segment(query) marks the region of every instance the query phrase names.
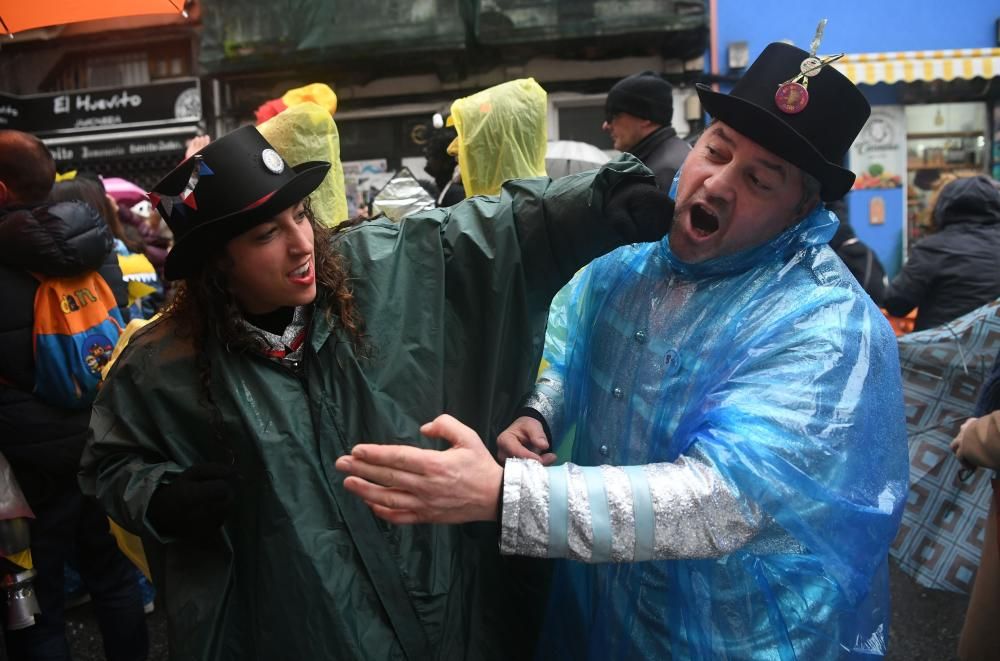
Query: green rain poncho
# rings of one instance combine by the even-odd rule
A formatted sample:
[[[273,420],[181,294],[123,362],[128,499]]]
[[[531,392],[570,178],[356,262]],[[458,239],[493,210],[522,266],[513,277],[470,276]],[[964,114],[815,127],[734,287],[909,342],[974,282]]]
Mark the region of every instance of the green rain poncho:
[[[359,442],[404,443],[435,448],[437,444],[419,436],[418,426],[445,411],[470,424],[485,439],[495,439],[531,386],[541,352],[548,305],[553,294],[581,265],[623,241],[602,222],[600,210],[611,187],[624,177],[649,175],[635,160],[611,164],[597,174],[507,182],[499,198],[480,197],[446,209],[411,216],[398,225],[378,220],[340,234],[338,248],[348,262],[372,357],[359,358],[343,330],[313,313],[300,374],[253,355],[228,353],[216,340],[207,340],[212,396],[218,408],[218,427],[235,452],[239,474],[235,509],[218,533],[203,539],[162,538],[144,516],[152,492],[189,466],[220,459],[219,442],[200,397],[199,371],[191,344],[177,337],[169,319],[154,323],[135,336],[111,372],[94,406],[91,441],[83,459],[81,483],[123,527],[143,536],[156,582],[165,599],[173,659],[507,659],[514,612],[506,610],[495,526],[391,526],[376,519],[361,500],[346,493],[333,462]]]

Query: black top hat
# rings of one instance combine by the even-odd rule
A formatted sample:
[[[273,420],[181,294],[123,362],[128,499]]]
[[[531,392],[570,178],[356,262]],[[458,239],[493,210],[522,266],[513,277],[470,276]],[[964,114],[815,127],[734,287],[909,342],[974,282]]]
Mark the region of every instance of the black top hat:
[[[169,280],[185,278],[197,273],[214,251],[234,237],[271,218],[306,197],[320,185],[331,166],[325,162],[306,162],[292,169],[253,126],[244,126],[211,143],[179,165],[156,184],[149,196],[175,236],[175,244],[166,259],[165,274]]]
[[[815,177],[821,184],[821,196],[824,201],[836,200],[848,192],[855,181],[855,174],[839,165],[869,116],[870,106],[860,91],[850,80],[827,64],[809,78],[807,88],[808,96],[801,96],[797,102],[780,107],[776,95],[782,85],[795,80],[802,72],[802,64],[810,53],[782,42],[768,45],[728,95],[718,93],[701,84],[696,85],[702,104],[708,113],[765,148]]]

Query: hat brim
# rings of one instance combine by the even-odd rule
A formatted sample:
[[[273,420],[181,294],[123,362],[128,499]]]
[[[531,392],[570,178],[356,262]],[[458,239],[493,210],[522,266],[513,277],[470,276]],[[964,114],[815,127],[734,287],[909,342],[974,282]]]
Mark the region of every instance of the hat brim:
[[[175,244],[166,257],[164,274],[168,280],[177,280],[189,277],[199,272],[207,260],[223,244],[274,216],[306,197],[319,187],[331,167],[330,163],[315,161],[301,164],[292,168],[297,175],[276,191],[262,203],[249,209],[234,212],[205,223],[194,228]]]
[[[702,106],[708,114],[730,126],[735,130],[816,178],[821,184],[821,199],[825,202],[841,199],[851,188],[856,178],[853,172],[829,161],[797,131],[772,113],[747,100],[713,91],[710,87],[699,83],[696,87]]]

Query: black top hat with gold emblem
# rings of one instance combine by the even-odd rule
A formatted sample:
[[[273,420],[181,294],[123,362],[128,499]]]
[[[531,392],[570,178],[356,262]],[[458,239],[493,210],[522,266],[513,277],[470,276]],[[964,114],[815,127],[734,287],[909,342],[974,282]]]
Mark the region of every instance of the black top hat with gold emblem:
[[[845,155],[870,115],[870,106],[860,91],[850,80],[834,69],[802,50],[784,43],[773,43],[767,46],[728,95],[715,92],[705,85],[696,85],[702,104],[708,113],[758,144],[815,177],[821,183],[821,196],[824,201],[838,200],[851,189],[855,174],[841,166]],[[807,88],[795,83],[796,79],[804,80],[808,76]]]
[[[165,274],[168,279],[180,279],[196,274],[214,252],[231,239],[274,216],[303,199],[319,186],[330,168],[327,162],[306,162],[292,169],[252,125],[236,130],[209,144],[175,168],[155,185],[149,197],[174,234],[176,243],[166,258]]]

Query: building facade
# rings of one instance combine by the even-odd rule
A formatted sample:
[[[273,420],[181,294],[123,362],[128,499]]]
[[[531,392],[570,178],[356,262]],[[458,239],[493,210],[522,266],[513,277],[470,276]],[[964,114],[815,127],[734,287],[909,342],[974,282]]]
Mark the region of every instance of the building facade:
[[[188,16],[166,15],[134,17],[63,25],[17,33],[0,47],[0,128],[14,128],[37,134],[51,148],[60,171],[78,169],[127,178],[147,187],[183,157],[186,142],[200,131],[204,123],[199,67],[197,63],[200,14],[194,6]]]
[[[5,105],[21,118],[7,117],[7,124],[37,133],[55,150],[61,169],[88,166],[106,155],[118,175],[146,181],[183,153],[173,148],[199,130],[216,136],[252,120],[255,108],[289,89],[314,82],[328,83],[338,93],[337,117],[343,160],[394,171],[405,164],[419,174],[423,164],[423,144],[435,112],[446,112],[452,100],[509,79],[532,76],[550,93],[549,138],[583,140],[610,150],[610,142],[600,130],[605,92],[619,78],[647,68],[662,73],[676,84],[675,123],[682,136],[692,130],[683,110],[704,70],[703,56],[708,40],[707,5],[701,0],[434,0],[368,0],[362,3],[299,2],[291,12],[286,5],[252,0],[199,0],[187,3],[190,16],[130,18],[43,29],[17,35],[0,52],[0,119]],[[46,104],[64,103],[66,94],[126,100],[141,92],[143,107],[163,106],[178,83],[197,87],[198,109],[188,93],[184,115],[156,117],[123,113],[76,117],[71,128],[35,113]],[[129,150],[150,150],[163,143],[155,158],[129,159]],[[69,106],[84,108],[86,103],[73,95]],[[122,140],[156,140],[129,147]]]
[[[931,189],[944,173],[978,171],[1000,176],[1000,96],[997,8],[984,0],[956,0],[947,11],[931,0],[864,5],[853,3],[816,7],[773,0],[749,3],[738,0],[373,0],[360,3],[299,2],[291,12],[288,5],[257,0],[188,0],[188,16],[167,15],[96,21],[23,32],[0,47],[0,124],[37,133],[52,147],[62,169],[94,169],[149,184],[181,158],[185,141],[200,131],[216,136],[252,120],[256,107],[294,87],[320,81],[337,90],[342,159],[359,167],[393,171],[405,165],[421,175],[424,143],[435,112],[446,112],[452,100],[506,80],[532,75],[549,92],[549,139],[580,140],[610,151],[610,141],[601,131],[605,93],[617,79],[644,69],[660,72],[675,84],[674,127],[685,137],[704,125],[693,84],[702,81],[729,87],[769,41],[787,40],[807,49],[819,17],[829,18],[820,53],[846,53],[835,66],[858,83],[876,110],[848,165],[859,174],[857,189],[848,198],[850,216],[859,236],[874,247],[891,274],[898,270],[909,243],[927,230]]]

